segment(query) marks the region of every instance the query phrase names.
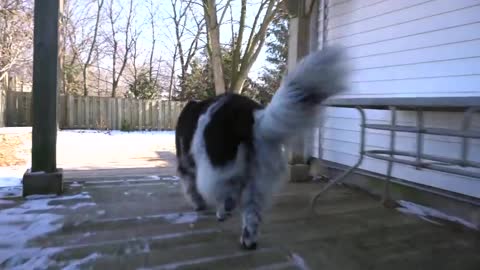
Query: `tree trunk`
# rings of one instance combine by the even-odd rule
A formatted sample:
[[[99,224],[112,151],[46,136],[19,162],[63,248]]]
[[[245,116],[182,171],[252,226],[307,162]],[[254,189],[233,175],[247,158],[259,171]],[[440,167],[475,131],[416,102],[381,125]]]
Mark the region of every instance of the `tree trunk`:
[[[220,26],[218,23],[216,11],[216,0],[203,0],[203,4],[207,28],[207,32],[209,37],[209,45],[211,53],[210,57],[210,61],[212,68],[214,80],[215,90],[216,95],[219,95],[225,93],[225,83],[224,79],[222,59],[220,39]]]
[[[88,67],[90,64],[91,58],[96,45],[96,42],[100,20],[101,10],[104,3],[104,0],[99,0],[97,3],[98,9],[96,14],[96,18],[94,27],[94,31],[91,44],[86,61],[84,64],[83,69],[83,84],[84,96],[88,96],[87,75],[87,71]]]
[[[175,47],[174,55],[173,56],[172,67],[170,77],[168,93],[168,100],[171,101],[173,96],[173,86],[175,73],[175,69],[176,63],[177,53],[178,47]],[[183,82],[182,80],[181,82]],[[183,78],[182,79],[183,81]]]

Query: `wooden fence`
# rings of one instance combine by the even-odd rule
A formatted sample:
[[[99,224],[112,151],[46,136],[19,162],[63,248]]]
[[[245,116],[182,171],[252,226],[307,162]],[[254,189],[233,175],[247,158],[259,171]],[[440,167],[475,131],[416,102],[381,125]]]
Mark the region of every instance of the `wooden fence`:
[[[60,95],[58,100],[59,104],[58,111],[59,127],[62,129],[98,129],[121,130],[170,130],[175,128],[177,119],[186,102],[151,100],[144,100],[87,96]],[[31,106],[32,98],[31,93],[27,92],[22,92],[6,91],[6,126],[31,126],[32,122],[32,110]]]

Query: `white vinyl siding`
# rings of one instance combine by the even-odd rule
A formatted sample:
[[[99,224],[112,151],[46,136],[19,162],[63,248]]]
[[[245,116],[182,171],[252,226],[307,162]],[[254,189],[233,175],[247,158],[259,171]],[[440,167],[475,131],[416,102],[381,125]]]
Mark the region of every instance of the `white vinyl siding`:
[[[350,90],[341,95],[352,97],[419,97],[480,96],[480,0],[382,0],[329,0],[327,14],[326,33],[321,33],[327,44],[339,44],[346,47],[350,65],[353,71],[350,78]],[[326,108],[320,143],[322,159],[353,166],[359,156],[360,124],[359,116],[356,110],[344,108]],[[398,178],[480,198],[480,179],[475,179],[427,170],[419,170],[410,166],[394,164],[393,175]],[[460,138],[425,135],[424,153],[453,158],[460,158]],[[462,113],[446,112],[425,112],[425,126],[433,127],[461,128]],[[366,141],[367,149],[387,149],[389,145],[389,131],[368,130]],[[406,151],[416,151],[416,139],[414,134],[404,133],[397,133],[396,148]],[[390,118],[390,112],[381,110],[367,110],[367,117],[370,123],[387,124]],[[387,166],[386,162],[366,157],[363,163],[362,169],[384,174]],[[480,163],[480,140],[471,140],[469,151],[469,159]],[[416,119],[414,112],[398,112],[398,124],[415,125]],[[480,130],[480,116],[476,114],[473,121],[473,128]]]

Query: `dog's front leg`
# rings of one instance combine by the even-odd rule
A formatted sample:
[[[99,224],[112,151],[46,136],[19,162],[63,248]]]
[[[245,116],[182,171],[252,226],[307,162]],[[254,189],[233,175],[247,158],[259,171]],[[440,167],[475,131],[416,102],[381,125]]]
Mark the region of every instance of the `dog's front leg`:
[[[216,216],[218,221],[222,222],[226,220],[227,218],[231,216],[231,212],[234,210],[235,206],[235,200],[231,197],[227,197],[226,199],[222,201],[217,204]]]
[[[253,181],[248,184],[244,192],[243,197],[243,204],[242,231],[241,235],[240,242],[243,248],[248,249],[256,249],[257,245],[258,232],[259,226],[262,220],[262,212],[263,206],[265,202],[264,194],[258,189]]]

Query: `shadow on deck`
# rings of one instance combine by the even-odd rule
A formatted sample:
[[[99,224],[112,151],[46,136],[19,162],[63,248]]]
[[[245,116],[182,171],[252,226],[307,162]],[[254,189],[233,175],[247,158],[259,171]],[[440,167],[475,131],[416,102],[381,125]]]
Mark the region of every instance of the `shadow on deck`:
[[[322,183],[289,184],[276,198],[276,202],[261,228],[259,247],[256,251],[243,251],[239,245],[240,220],[238,213],[225,223],[218,223],[213,213],[193,213],[183,199],[177,181],[172,176],[161,176],[149,171],[139,175],[140,170],[125,177],[122,171],[110,172],[107,177],[96,178],[102,173],[89,172],[93,177],[71,173],[65,196],[57,198],[40,198],[25,201],[13,200],[11,204],[0,204],[0,216],[18,227],[16,231],[1,224],[7,230],[7,239],[0,240],[0,262],[4,260],[2,269],[15,265],[22,269],[59,269],[76,266],[80,269],[221,269],[440,269],[480,269],[480,239],[478,233],[452,230],[447,227],[428,223],[414,216],[405,215],[395,210],[383,208],[377,200],[361,192],[343,187],[335,187],[325,195],[317,205],[318,216],[311,216],[308,211],[309,201],[314,192],[321,188]]]

